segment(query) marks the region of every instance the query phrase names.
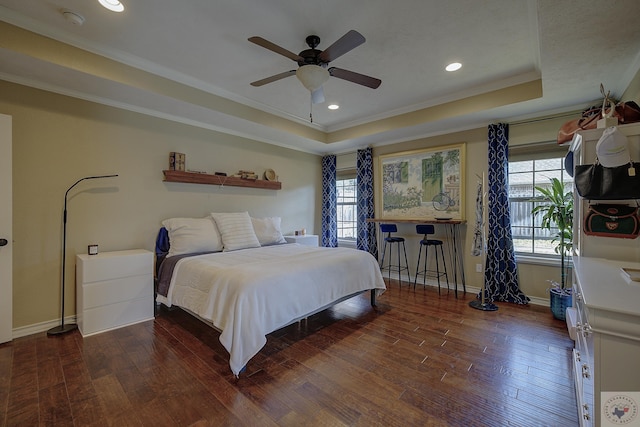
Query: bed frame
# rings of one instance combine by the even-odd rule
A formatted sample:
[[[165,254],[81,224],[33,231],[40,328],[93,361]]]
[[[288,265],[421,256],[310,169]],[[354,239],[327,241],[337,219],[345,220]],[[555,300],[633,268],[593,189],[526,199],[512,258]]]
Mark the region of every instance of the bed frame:
[[[166,258],[170,247],[169,234],[163,226],[159,231],[156,241],[155,254],[155,268],[154,281],[156,297],[160,295],[167,296],[166,292],[170,285],[168,282],[173,274],[173,268],[180,259],[199,254],[193,254],[177,255],[171,259],[171,263]],[[306,319],[311,316],[329,308],[339,303],[370,290],[370,301],[372,306],[376,307],[376,296],[379,289],[373,288],[371,289],[363,289],[340,298],[312,311],[292,320],[276,329],[269,332],[266,328],[264,332],[265,336],[276,331]],[[202,317],[188,308],[180,306],[166,307],[169,311],[177,307],[221,333],[221,340],[225,332],[216,327],[213,321]],[[237,363],[237,359],[235,366],[231,360],[239,354],[229,349],[230,355],[230,363],[237,379],[240,374],[246,370],[246,364],[240,368]],[[230,334],[236,334],[231,328]],[[240,347],[240,354],[242,354],[242,347]]]

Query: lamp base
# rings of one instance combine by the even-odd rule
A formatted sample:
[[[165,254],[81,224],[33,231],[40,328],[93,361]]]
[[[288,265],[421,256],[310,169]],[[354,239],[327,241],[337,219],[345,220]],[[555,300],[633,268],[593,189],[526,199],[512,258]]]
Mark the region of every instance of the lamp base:
[[[482,301],[476,299],[469,302],[469,306],[476,309],[484,311],[494,311],[498,310],[498,306],[494,304],[485,302],[486,303],[482,303]]]
[[[77,329],[77,324],[66,324],[58,326],[52,328],[47,331],[47,335],[51,336],[52,335],[58,335],[66,333],[71,331]]]

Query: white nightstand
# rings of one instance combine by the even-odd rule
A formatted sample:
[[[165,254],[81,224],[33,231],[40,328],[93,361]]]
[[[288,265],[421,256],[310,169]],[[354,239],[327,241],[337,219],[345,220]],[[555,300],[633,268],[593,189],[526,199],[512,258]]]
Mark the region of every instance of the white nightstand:
[[[318,235],[310,235],[300,235],[296,236],[294,235],[288,236],[284,236],[285,240],[289,243],[298,243],[303,245],[314,246],[319,246],[319,240]]]
[[[77,319],[78,328],[84,337],[93,334],[152,319],[154,318],[153,255],[149,250],[130,250],[100,253],[96,255],[81,254],[76,257]]]

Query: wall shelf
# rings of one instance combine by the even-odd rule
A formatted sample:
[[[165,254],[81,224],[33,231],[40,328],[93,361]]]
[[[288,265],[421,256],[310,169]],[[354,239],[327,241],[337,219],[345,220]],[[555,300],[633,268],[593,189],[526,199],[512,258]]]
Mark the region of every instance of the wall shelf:
[[[281,190],[281,182],[273,181],[244,179],[231,176],[221,176],[208,174],[171,170],[163,170],[164,178],[164,182],[175,182],[186,183],[203,184],[225,186],[231,186],[255,188]]]

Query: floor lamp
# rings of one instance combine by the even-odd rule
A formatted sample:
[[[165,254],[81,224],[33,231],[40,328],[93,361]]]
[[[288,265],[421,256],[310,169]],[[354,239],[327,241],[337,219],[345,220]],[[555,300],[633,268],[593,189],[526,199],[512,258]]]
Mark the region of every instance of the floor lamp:
[[[47,335],[59,335],[73,330],[77,328],[77,324],[65,324],[64,320],[65,316],[65,276],[66,254],[66,235],[67,213],[67,200],[69,191],[82,181],[86,180],[103,178],[118,177],[117,173],[111,175],[89,176],[80,179],[70,186],[65,193],[63,217],[63,240],[61,286],[61,324],[48,330]]]

